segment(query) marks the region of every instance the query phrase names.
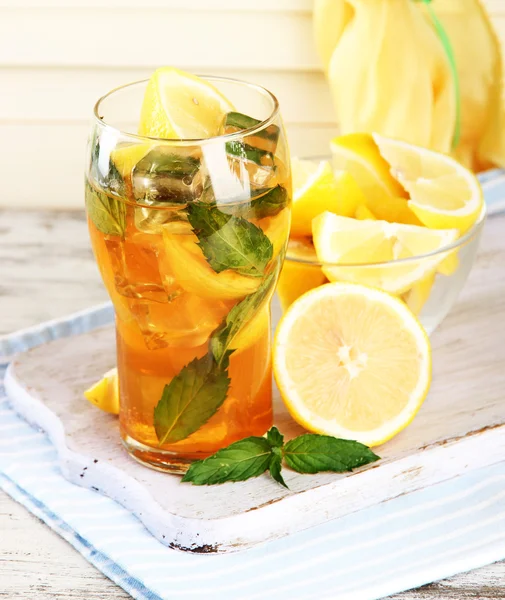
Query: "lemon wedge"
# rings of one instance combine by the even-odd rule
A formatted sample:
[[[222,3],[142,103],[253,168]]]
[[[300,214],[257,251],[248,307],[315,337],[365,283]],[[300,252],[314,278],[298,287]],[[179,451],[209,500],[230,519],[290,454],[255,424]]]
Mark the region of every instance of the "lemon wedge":
[[[360,220],[338,216],[328,211],[313,219],[313,239],[318,259],[323,265],[323,272],[330,281],[347,281],[364,284],[379,288],[393,294],[401,294],[435,270],[440,263],[448,256],[448,252],[437,252],[457,239],[458,229],[434,230],[423,227],[393,223],[377,220]]]
[[[293,187],[291,234],[295,237],[311,236],[311,222],[314,217],[327,210],[335,212],[337,205],[337,191],[330,163],[326,161],[317,162],[293,158],[291,162]]]
[[[317,263],[317,256],[312,242],[308,239],[292,239],[289,243],[285,261],[278,281],[276,290],[279,298],[282,310],[284,311],[300,296],[306,292],[328,281],[321,268],[318,264],[310,264],[311,262]]]
[[[423,328],[409,309],[401,300],[381,291],[356,284],[333,283],[321,286],[305,294],[293,303],[280,322],[275,336],[273,356],[274,375],[285,404],[293,418],[311,432],[356,440],[369,446],[382,444],[404,429],[412,420],[420,408],[428,392],[431,380],[431,352],[428,338]]]
[[[330,143],[333,156],[333,165],[335,169],[343,169],[354,178],[364,195],[367,208],[372,212],[377,219],[400,223],[420,225],[420,221],[410,209],[407,202],[407,194],[405,190],[390,172],[390,166],[381,154],[372,136],[364,133],[356,133],[336,137]],[[350,214],[345,216],[354,216]]]
[[[394,176],[410,194],[409,208],[425,226],[434,229],[456,228],[462,233],[468,230],[478,219],[482,211],[484,202],[481,188],[476,176],[454,159],[446,155],[374,134],[373,138],[383,159],[390,165],[391,172]]]
[[[163,248],[158,258],[161,269],[172,277],[184,290],[201,298],[221,300],[229,300],[240,299],[256,291],[262,281],[257,278],[244,276],[230,269],[217,273],[212,268],[205,258],[199,245],[197,236],[193,233],[189,223],[175,223],[166,224],[163,228]]]
[[[84,396],[88,401],[104,411],[115,415],[119,414],[119,386],[117,370],[118,369],[114,368],[105,373],[101,380],[100,380],[84,392]]]
[[[208,138],[218,134],[226,113],[234,111],[234,106],[209,82],[196,76],[173,67],[164,67],[156,70],[147,84],[140,116],[139,134],[152,137],[171,139],[195,139]]]
[[[357,207],[357,208],[354,215],[354,218],[358,220],[377,220],[376,218],[370,210],[364,205],[361,205]]]

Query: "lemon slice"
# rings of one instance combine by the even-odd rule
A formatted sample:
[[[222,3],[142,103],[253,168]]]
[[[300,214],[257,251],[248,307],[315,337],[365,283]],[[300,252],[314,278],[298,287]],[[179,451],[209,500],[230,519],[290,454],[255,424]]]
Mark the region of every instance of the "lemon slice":
[[[331,167],[328,161],[315,162],[308,160],[301,160],[295,158],[291,160],[293,188],[291,234],[296,237],[311,236],[311,220],[326,210],[335,211],[337,203],[337,191]]]
[[[481,214],[483,206],[483,196],[479,182],[471,172],[451,157],[423,148],[413,146],[401,141],[393,140],[374,134],[374,139],[382,156],[391,167],[391,172],[410,194],[408,206],[425,226],[435,229],[457,228],[462,234],[473,225]]]
[[[458,236],[458,229],[440,230],[433,230],[423,227],[393,223],[376,220],[359,220],[339,216],[326,212],[313,220],[313,239],[319,261],[324,264],[323,271],[330,281],[348,281],[365,284],[382,289],[393,294],[401,294],[435,270],[440,263],[448,256],[448,252],[440,252],[433,255],[423,256],[437,251],[452,243]]]
[[[139,134],[152,137],[172,139],[193,139],[208,138],[218,134],[226,113],[234,111],[234,106],[209,82],[193,75],[172,67],[164,67],[156,70],[148,82],[141,111],[139,127]]]
[[[201,298],[223,300],[229,300],[240,299],[256,291],[262,281],[258,278],[245,276],[228,269],[217,274],[208,263],[198,245],[198,238],[192,231],[188,223],[179,223],[175,222],[163,226],[163,248],[158,257],[160,268],[163,272],[169,274],[184,290]]]
[[[320,266],[316,264],[310,265],[311,262],[317,263],[318,259],[312,242],[308,239],[300,240],[292,238],[289,242],[285,261],[278,281],[276,290],[279,298],[282,310],[284,311],[300,296],[306,292],[328,281]]]
[[[334,138],[331,143],[333,158],[333,165],[335,169],[343,169],[355,179],[365,197],[366,206],[374,215],[377,219],[408,224],[421,225],[420,221],[408,206],[405,190],[395,178],[391,175],[390,166],[382,156],[371,135],[363,133],[355,133]],[[354,216],[351,214],[343,216]]]
[[[425,278],[418,282],[408,291],[402,295],[402,299],[415,315],[419,315],[430,296],[435,281],[436,273],[429,273]]]
[[[113,368],[105,373],[101,380],[100,380],[84,392],[84,396],[88,401],[104,411],[113,414],[119,414],[119,387],[117,369]]]
[[[357,208],[354,215],[354,218],[358,220],[377,220],[376,218],[370,210],[364,205],[361,205],[357,207]]]
[[[294,419],[310,431],[358,441],[369,446],[378,445],[390,439],[410,423],[420,408],[427,394],[431,380],[431,354],[429,341],[423,328],[405,304],[400,300],[386,293],[364,286],[345,283],[334,283],[321,286],[300,297],[285,314],[278,327],[274,343],[273,362],[274,374],[284,402]]]

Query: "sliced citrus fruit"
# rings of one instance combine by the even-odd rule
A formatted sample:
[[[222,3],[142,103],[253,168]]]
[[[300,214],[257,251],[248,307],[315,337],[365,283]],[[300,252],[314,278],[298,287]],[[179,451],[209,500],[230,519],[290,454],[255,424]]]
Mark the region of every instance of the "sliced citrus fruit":
[[[266,301],[264,305],[243,328],[235,337],[232,342],[231,347],[235,349],[235,353],[237,354],[253,345],[259,338],[265,335],[270,336],[270,310],[269,301]]]
[[[443,261],[439,264],[438,268],[438,272],[444,275],[449,276],[455,273],[459,266],[458,249],[455,249],[447,254]]]
[[[480,185],[474,174],[454,159],[446,155],[374,134],[373,137],[382,157],[390,166],[391,172],[395,177],[410,194],[409,207],[425,226],[435,229],[456,228],[462,233],[468,230],[478,219],[483,209],[483,197]]]
[[[335,211],[337,204],[337,190],[330,163],[326,161],[315,162],[308,160],[302,160],[294,158],[291,163],[292,168],[293,192],[291,234],[296,237],[311,236],[311,220],[325,210]]]
[[[355,440],[370,446],[378,445],[390,439],[410,423],[420,408],[428,392],[431,379],[431,350],[426,332],[406,305],[401,300],[381,291],[356,284],[334,283],[321,286],[303,295],[293,304],[280,321],[274,341],[273,362],[274,374],[284,402],[294,419],[310,431]]]
[[[376,218],[370,210],[364,205],[361,205],[357,207],[357,208],[354,215],[354,218],[360,220],[377,220]]]
[[[362,221],[339,216],[326,212],[313,219],[313,239],[318,259],[323,265],[323,272],[330,281],[348,281],[370,285],[394,294],[400,294],[406,291],[428,274],[434,271],[447,255],[442,252],[437,252],[453,242],[458,236],[458,229],[432,230],[425,227],[369,220]]]
[[[113,368],[106,372],[102,378],[92,386],[84,392],[84,396],[88,401],[104,411],[113,414],[119,414],[119,387],[117,369]]]
[[[289,243],[285,261],[278,281],[276,290],[279,298],[282,310],[284,311],[300,296],[306,292],[328,281],[321,268],[318,264],[309,264],[318,262],[317,256],[314,247],[309,239],[301,240],[292,239]]]
[[[111,152],[111,160],[123,178],[129,178],[135,165],[146,156],[152,147],[151,144],[145,143],[140,144],[130,144],[119,146]]]
[[[419,315],[430,296],[435,281],[436,273],[430,273],[421,280],[415,284],[412,288],[402,295],[403,300],[415,315]]]
[[[366,198],[354,177],[348,171],[335,171],[334,175],[336,190],[336,207],[331,211],[342,216],[353,217],[358,208],[366,205]]]
[[[381,155],[371,135],[363,133],[355,133],[336,137],[331,142],[331,147],[333,158],[333,166],[336,171],[346,171],[355,179],[366,199],[366,205],[376,217],[393,222],[398,215],[393,214],[389,217],[387,213],[390,205],[397,208],[398,203],[393,200],[407,196],[405,190],[395,178],[390,174],[390,167],[386,161]]]
[[[233,111],[234,107],[211,83],[196,76],[172,67],[163,67],[155,71],[147,85],[142,106],[139,127],[139,134],[152,137],[172,139],[191,139],[208,138],[218,134],[226,113]]]
[[[261,278],[248,277],[227,269],[217,274],[206,260],[198,243],[198,239],[191,229],[188,223],[171,223],[163,227],[163,250],[158,257],[160,268],[166,274],[170,273],[174,280],[186,291],[203,298],[226,300],[238,299],[254,292],[260,286]]]
[[[424,225],[409,207],[408,200],[402,197],[392,197],[386,197],[379,203],[372,200],[372,201],[367,202],[367,206],[373,206],[373,212],[377,219],[387,221],[392,223],[396,223],[416,225]]]

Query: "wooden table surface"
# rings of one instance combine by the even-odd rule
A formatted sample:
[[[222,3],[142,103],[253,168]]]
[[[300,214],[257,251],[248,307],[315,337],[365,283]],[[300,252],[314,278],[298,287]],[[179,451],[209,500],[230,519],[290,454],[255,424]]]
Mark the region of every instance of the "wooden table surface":
[[[0,210],[0,334],[9,332],[82,309],[106,299],[89,246],[84,215],[80,212],[47,211],[25,212],[10,210]],[[0,598],[22,598],[27,600],[72,599],[102,600],[128,598],[127,594],[106,578],[57,535],[22,507],[0,491]],[[481,569],[395,596],[397,600],[428,600],[505,599],[505,561]],[[505,230],[505,216],[492,218],[485,227],[496,232]],[[486,232],[484,232],[479,260],[486,260]]]

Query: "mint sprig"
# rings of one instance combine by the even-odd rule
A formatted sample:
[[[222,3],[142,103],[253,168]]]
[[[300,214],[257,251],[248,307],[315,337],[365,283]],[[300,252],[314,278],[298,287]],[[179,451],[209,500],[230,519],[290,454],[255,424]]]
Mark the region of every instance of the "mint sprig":
[[[154,426],[160,445],[176,442],[186,438],[193,433],[209,420],[211,416],[215,414],[226,398],[230,382],[227,371],[228,361],[228,353],[224,357],[224,366],[218,364],[210,353],[201,358],[193,360],[180,371],[164,389],[162,396],[154,410]]]
[[[273,256],[273,245],[267,235],[257,226],[243,218],[231,216],[219,210],[216,206],[203,203],[190,203],[187,207],[188,219],[198,239],[198,244],[210,266],[218,273],[228,269],[233,270],[242,275],[258,277],[263,276],[265,268]]]
[[[193,462],[181,481],[199,485],[209,485],[231,481],[241,481],[261,475],[268,470],[273,479],[287,488],[281,472],[283,459],[288,467],[300,473],[315,473],[326,471],[342,473],[365,465],[380,459],[367,446],[355,441],[314,434],[304,434],[284,444],[284,437],[275,426],[266,434],[266,438],[252,437],[246,438],[234,443],[204,460]]]
[[[238,441],[220,450],[213,455],[201,461],[194,462],[181,481],[190,481],[196,485],[205,485],[218,484],[230,481],[243,481],[261,474],[268,469],[271,459],[271,444],[263,437],[250,437]]]
[[[213,354],[219,364],[222,364],[222,358],[228,350],[233,349],[233,342],[238,333],[240,332],[247,322],[251,320],[271,293],[272,293],[276,275],[276,270],[268,275],[255,292],[247,296],[232,308],[221,325],[213,334],[210,341],[210,347]]]
[[[92,187],[90,183],[86,180],[85,185],[85,201],[86,211],[89,218],[101,233],[108,235],[124,237],[126,228],[126,204],[119,199],[112,197]]]

